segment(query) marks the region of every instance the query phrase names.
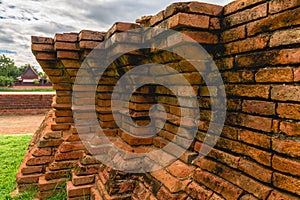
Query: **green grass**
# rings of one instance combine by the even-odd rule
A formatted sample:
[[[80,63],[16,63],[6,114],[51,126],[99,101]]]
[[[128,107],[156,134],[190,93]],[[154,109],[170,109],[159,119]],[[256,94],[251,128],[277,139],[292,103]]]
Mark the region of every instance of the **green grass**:
[[[26,150],[31,139],[33,135],[0,135],[0,200],[32,200],[36,195],[36,190],[29,190],[31,191],[21,193],[17,198],[11,198],[10,193],[16,189],[16,174],[19,167],[24,157]],[[54,195],[47,200],[62,200],[67,199],[67,193],[66,195],[65,185],[59,187],[54,191]]]
[[[52,92],[56,91],[51,88],[30,88],[26,89],[20,88],[0,88],[0,92]]]
[[[10,135],[11,136],[0,135],[0,200],[4,199],[6,200],[11,199],[10,196],[10,192],[12,192],[16,187],[16,182],[15,184],[16,177],[16,173],[24,157],[27,148],[30,141],[32,137],[31,135],[16,135],[18,136]],[[30,194],[23,194],[28,196]],[[26,198],[29,199],[31,198]]]

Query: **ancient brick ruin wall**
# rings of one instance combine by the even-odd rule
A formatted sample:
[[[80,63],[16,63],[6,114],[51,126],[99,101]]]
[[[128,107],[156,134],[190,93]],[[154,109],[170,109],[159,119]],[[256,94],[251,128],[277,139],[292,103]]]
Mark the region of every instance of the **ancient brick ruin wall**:
[[[148,121],[145,113],[153,103],[162,103],[169,114],[166,125],[154,138],[139,140],[119,130],[112,116],[110,100],[113,87],[122,74],[143,63],[159,62],[167,65],[183,73],[197,93],[201,112],[198,132],[193,143],[180,159],[164,169],[154,172],[142,174],[133,174],[120,172],[99,163],[92,157],[81,142],[76,129],[81,128],[80,132],[93,133],[91,129],[84,126],[75,128],[71,107],[85,104],[85,98],[72,105],[72,87],[82,62],[89,52],[106,38],[113,37],[116,33],[138,28],[139,24],[117,23],[106,33],[90,31],[83,31],[79,33],[57,34],[54,39],[37,37],[32,38],[32,48],[37,60],[48,75],[56,92],[56,96],[52,111],[32,140],[30,147],[17,175],[18,189],[23,190],[32,185],[37,185],[40,199],[51,196],[56,185],[66,182],[69,199],[241,199],[300,199],[300,160],[299,126],[300,114],[299,63],[300,51],[299,47],[300,35],[299,1],[295,0],[290,1],[274,0],[270,1],[260,0],[252,1],[240,0],[223,7],[195,2],[173,4],[155,16],[145,17],[138,21],[141,26],[163,27],[173,29],[188,35],[201,44],[213,57],[222,75],[226,89],[227,105],[227,115],[223,132],[216,145],[206,158],[195,158],[202,145],[210,122],[216,114],[211,113],[210,104],[221,91],[212,85],[208,91],[203,80],[187,62],[169,53],[163,52],[154,52],[145,58],[143,52],[129,53],[115,61],[106,72],[97,89],[96,108],[101,126],[105,128],[105,133],[113,139],[115,145],[128,151],[145,152],[165,146],[171,139],[179,148],[185,137],[176,135],[180,110],[173,94],[158,86],[146,86],[137,91],[131,99],[130,108],[137,123],[144,124]],[[118,42],[122,44],[122,37],[110,48],[118,48]],[[116,158],[118,162],[131,161],[124,158]],[[89,118],[88,114],[84,113],[78,117]],[[95,143],[101,143],[101,138],[95,138]],[[207,76],[214,78],[213,72]],[[87,86],[81,90],[90,90]],[[211,66],[205,65],[204,70]]]
[[[0,94],[0,115],[12,115],[16,114],[20,115],[25,114],[43,114],[48,112],[52,107],[52,100],[54,96],[54,94],[23,94],[19,93],[21,94]]]

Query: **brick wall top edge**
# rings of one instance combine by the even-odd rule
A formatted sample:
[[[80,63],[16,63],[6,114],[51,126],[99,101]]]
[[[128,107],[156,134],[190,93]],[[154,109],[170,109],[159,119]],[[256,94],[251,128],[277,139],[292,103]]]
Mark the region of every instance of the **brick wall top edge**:
[[[79,41],[84,40],[100,41],[103,41],[105,36],[106,32],[102,32],[90,30],[81,30],[79,34]]]
[[[267,1],[265,0],[237,0],[235,1],[234,1],[225,6],[224,7],[224,15],[228,15],[239,11],[243,9],[245,9],[257,4],[262,3]]]
[[[31,36],[31,40],[32,44],[53,44],[53,41],[55,41],[51,38],[47,37]]]
[[[57,33],[56,35],[55,33],[54,41],[57,42],[55,41],[70,42],[76,42],[78,39],[78,33],[62,33],[64,34]]]
[[[140,28],[140,25],[135,23],[121,22],[116,22],[107,32],[105,36],[106,39],[112,36],[114,33],[119,32],[127,31],[133,29]]]
[[[144,16],[139,19],[136,20],[136,22],[141,24],[143,26],[152,26],[176,14],[180,12],[187,13],[194,13],[207,15],[212,16],[221,16],[223,12],[223,6],[216,5],[212,4],[199,2],[195,1],[190,1],[192,2],[182,2],[174,3],[169,6],[164,10],[160,12],[153,16]]]

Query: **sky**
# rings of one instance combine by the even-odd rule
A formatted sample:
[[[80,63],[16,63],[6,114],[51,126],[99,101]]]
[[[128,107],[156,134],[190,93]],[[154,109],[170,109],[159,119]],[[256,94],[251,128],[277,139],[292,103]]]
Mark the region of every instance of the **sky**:
[[[28,64],[39,66],[31,51],[31,35],[35,36],[54,37],[55,33],[78,32],[83,29],[99,31],[106,31],[116,22],[133,22],[142,16],[153,15],[164,9],[173,2],[184,2],[188,0],[98,0],[12,0],[0,0],[0,55],[4,54],[14,60],[17,66]],[[200,0],[203,2],[221,5],[225,5],[233,0]]]

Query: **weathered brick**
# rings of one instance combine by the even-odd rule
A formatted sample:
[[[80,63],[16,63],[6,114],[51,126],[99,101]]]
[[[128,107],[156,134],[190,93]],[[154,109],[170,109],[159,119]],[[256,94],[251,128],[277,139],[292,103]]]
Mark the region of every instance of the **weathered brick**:
[[[272,159],[272,167],[277,170],[281,172],[288,173],[292,175],[300,176],[300,162],[295,160],[290,159],[281,157],[282,156],[274,155]]]
[[[238,27],[227,30],[223,32],[222,31],[221,38],[222,38],[221,41],[225,43],[241,39],[244,39],[246,36],[246,31],[245,26],[238,26]]]
[[[293,72],[292,68],[270,68],[266,69],[261,69],[255,74],[255,78],[256,82],[293,82]]]
[[[276,111],[279,117],[282,118],[289,119],[300,120],[300,105],[298,104],[279,103]]]
[[[172,175],[179,178],[188,178],[193,172],[195,168],[194,166],[188,165],[178,160],[173,163],[167,168]]]
[[[272,0],[271,2],[270,0],[269,7],[269,13],[273,14],[276,13],[286,10],[290,8],[292,8],[300,5],[298,0],[291,0],[287,1],[277,0]]]
[[[249,37],[258,33],[272,31],[276,30],[280,28],[289,27],[300,24],[300,20],[298,16],[300,16],[298,14],[300,10],[300,8],[299,8],[292,10],[281,13],[276,14],[260,20],[247,24],[247,32]]]
[[[190,196],[195,199],[208,199],[212,196],[213,192],[209,190],[205,189],[197,184],[198,183],[192,182],[191,182],[186,189],[186,193]]]
[[[249,175],[259,180],[267,183],[271,183],[272,179],[272,171],[268,169],[253,162],[249,161],[245,159],[240,159],[238,169],[239,169]]]
[[[242,104],[242,110],[243,112],[256,114],[263,115],[274,115],[275,113],[275,106],[276,104],[272,102],[261,101],[255,100],[244,100]]]
[[[275,172],[273,175],[273,182],[274,186],[279,187],[277,188],[283,189],[290,192],[294,193],[298,195],[300,195],[300,180],[296,178],[294,178],[290,176],[288,176]]]
[[[31,36],[31,40],[32,44],[53,44],[53,39],[51,38],[43,37]]]
[[[105,33],[96,31],[85,30],[81,30],[83,31],[80,31],[79,36],[79,40],[86,40],[99,41],[103,41],[104,39],[104,37]]]
[[[168,189],[162,186],[157,193],[157,199],[160,200],[170,199],[171,200],[183,200],[187,198],[187,195],[184,193],[177,193],[173,194],[168,191]]]
[[[294,80],[295,82],[299,82],[300,80],[300,67],[296,68],[293,69],[294,73]]]
[[[252,38],[248,38],[244,40],[240,40],[235,42],[230,42],[232,43],[225,44],[226,54],[234,54],[261,49],[265,48],[267,45],[269,40],[269,36],[265,35],[259,35],[259,36]]]
[[[194,179],[201,184],[202,184],[214,191],[220,194],[226,199],[232,198],[233,199],[238,199],[239,197],[243,192],[240,188],[237,187],[223,179],[218,177],[218,176],[211,174],[202,170],[197,169],[195,172],[195,174],[193,176]]]
[[[54,41],[57,42],[61,41],[64,42],[76,42],[78,38],[78,34],[76,33],[65,33],[63,34],[56,34],[54,38]]]
[[[53,52],[54,50],[54,48],[52,44],[32,44],[31,48],[33,52]]]
[[[273,138],[272,141],[272,150],[273,150],[279,153],[287,155],[293,157],[300,157],[300,143],[295,141],[288,140],[284,140],[279,138]]]
[[[290,137],[299,136],[300,134],[300,123],[298,122],[293,122],[283,121],[280,123],[280,127],[279,127],[281,132],[285,134],[287,136],[292,136]]]
[[[79,186],[74,186],[70,180],[68,183],[67,181],[67,189],[68,197],[72,197],[81,196],[89,195],[90,194],[90,190],[92,186],[91,185]]]
[[[167,19],[167,27],[164,28],[168,28],[173,29],[178,28],[183,26],[187,27],[202,28],[208,29],[209,27],[209,18],[208,16],[192,14],[183,13],[179,13]]]
[[[270,47],[282,46],[283,45],[298,44],[300,41],[300,28],[293,28],[295,29],[284,30],[275,32],[271,37],[270,40]]]
[[[258,97],[267,99],[269,95],[270,86],[260,85],[227,85],[225,86],[226,90],[226,93],[229,95],[237,96],[250,97]]]
[[[271,97],[273,100],[288,101],[299,101],[300,97],[300,88],[299,86],[281,85],[279,86],[272,86],[271,91]]]
[[[271,145],[271,140],[270,136],[267,136],[267,135],[255,132],[241,129],[240,131],[239,129],[239,140],[240,140],[249,144],[252,144],[261,147],[269,149]]]
[[[230,3],[224,7],[224,15],[227,15],[238,11],[246,8],[255,4],[256,4],[266,1],[264,0],[238,0],[240,1],[235,1]]]
[[[267,3],[265,3],[255,7],[233,14],[224,18],[224,22],[223,23],[225,27],[230,27],[247,22],[265,17],[267,16]]]
[[[75,60],[79,59],[79,55],[78,52],[68,51],[57,51],[57,58],[62,59],[75,59]]]
[[[268,200],[279,200],[277,199],[284,200],[286,199],[291,200],[298,200],[299,198],[300,197],[293,196],[289,194],[280,192],[277,190],[273,190],[268,198]]]
[[[151,175],[167,187],[172,193],[182,191],[184,191],[186,187],[190,182],[190,180],[181,180],[177,179],[164,170],[163,169],[161,170],[155,171],[151,173]]]
[[[78,51],[79,49],[78,45],[77,43],[63,42],[55,42],[54,47],[56,51],[59,50],[69,50]]]

